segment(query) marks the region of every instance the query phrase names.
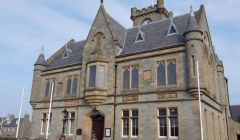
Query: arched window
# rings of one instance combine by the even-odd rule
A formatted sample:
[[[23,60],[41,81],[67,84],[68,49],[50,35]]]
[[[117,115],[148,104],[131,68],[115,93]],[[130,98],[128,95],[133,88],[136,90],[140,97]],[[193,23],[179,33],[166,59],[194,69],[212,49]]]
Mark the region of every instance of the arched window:
[[[168,63],[168,84],[171,85],[176,85],[176,66],[175,62],[171,61]]]
[[[48,81],[47,81],[45,89],[45,97],[48,97],[49,95],[50,86],[50,82]]]
[[[71,89],[72,81],[70,76],[67,81],[66,94],[66,95],[70,95],[71,93]]]
[[[132,83],[131,84],[133,89],[138,88],[139,82],[139,72],[137,67],[134,67],[132,70],[132,80],[131,78],[132,82],[131,80]]]
[[[165,71],[165,67],[164,63],[160,63],[157,68],[157,85],[160,86],[166,85]]]
[[[130,73],[128,68],[126,68],[123,73],[123,89],[129,89],[130,87]]]
[[[78,79],[76,75],[73,80],[72,94],[77,94],[78,84]]]

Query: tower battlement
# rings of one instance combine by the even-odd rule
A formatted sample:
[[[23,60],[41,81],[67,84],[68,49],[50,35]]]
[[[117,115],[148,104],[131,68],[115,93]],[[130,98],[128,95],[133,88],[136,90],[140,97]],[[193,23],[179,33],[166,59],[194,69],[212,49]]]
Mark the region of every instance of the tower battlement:
[[[147,18],[145,17],[150,17],[148,18],[152,20],[150,21],[162,20],[160,19],[168,18],[173,16],[173,12],[167,10],[164,5],[164,0],[157,0],[157,4],[144,8],[139,9],[135,8],[137,7],[131,8],[131,19],[133,20],[134,24],[134,26],[141,25],[143,23],[142,18],[142,17]],[[141,19],[141,21],[137,20],[140,19]]]

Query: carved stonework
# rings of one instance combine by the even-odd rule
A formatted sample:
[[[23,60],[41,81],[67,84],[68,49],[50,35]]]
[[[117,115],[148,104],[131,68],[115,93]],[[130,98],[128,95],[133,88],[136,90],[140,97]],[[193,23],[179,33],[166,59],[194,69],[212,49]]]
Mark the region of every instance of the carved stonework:
[[[157,95],[157,99],[168,99],[177,98],[177,93],[166,93],[164,94],[159,94]]]
[[[138,96],[136,95],[132,95],[130,96],[126,96],[122,97],[122,102],[129,102],[134,101],[138,101]]]
[[[64,105],[67,106],[75,106],[77,104],[76,101],[66,100],[65,102],[64,100]]]
[[[102,60],[106,59],[104,49],[103,51],[104,39],[105,39],[104,34],[100,33],[97,33],[94,37],[92,41],[93,41],[94,47],[93,52],[91,54],[90,61]]]
[[[151,80],[151,71],[149,70],[146,71],[145,70],[143,76],[144,74],[144,78],[143,78],[145,82],[147,80]]]

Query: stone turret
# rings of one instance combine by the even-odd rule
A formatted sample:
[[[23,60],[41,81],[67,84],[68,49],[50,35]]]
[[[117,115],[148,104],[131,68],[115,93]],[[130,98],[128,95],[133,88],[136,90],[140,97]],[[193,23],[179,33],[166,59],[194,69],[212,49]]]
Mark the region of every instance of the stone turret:
[[[203,84],[204,78],[203,80],[204,75],[203,70],[203,61],[201,55],[202,57],[203,51],[202,45],[203,41],[202,34],[203,33],[198,25],[198,24],[195,17],[193,12],[192,9],[191,10],[187,27],[185,32],[184,35],[186,42],[187,57],[188,67],[188,88],[191,93],[196,93],[197,85],[197,77],[196,60],[198,60],[199,64],[199,70],[201,79],[200,80],[202,86]]]
[[[144,24],[147,19],[150,22],[152,22],[160,20],[174,16],[172,12],[167,10],[164,5],[164,0],[157,0],[157,4],[150,6],[146,8],[140,9],[135,8],[135,7],[131,9],[131,18],[133,22],[133,25],[134,27],[137,26]]]
[[[46,63],[47,64],[44,56],[43,49],[42,50],[37,60],[34,65],[34,72],[33,79],[32,88],[31,101],[34,101],[38,99],[38,94],[42,93],[41,92],[41,76],[43,69],[44,71],[46,67]]]

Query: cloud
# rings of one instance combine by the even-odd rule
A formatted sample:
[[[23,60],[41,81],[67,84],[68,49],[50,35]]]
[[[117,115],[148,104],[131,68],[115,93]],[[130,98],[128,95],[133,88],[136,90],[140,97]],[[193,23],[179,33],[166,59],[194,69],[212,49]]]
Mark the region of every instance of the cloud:
[[[2,107],[10,101],[18,103],[19,101],[22,86],[27,86],[25,104],[27,112],[31,112],[31,108],[28,102],[30,95],[33,69],[33,65],[40,51],[41,46],[44,45],[46,57],[50,56],[64,44],[72,38],[78,41],[86,38],[99,6],[100,5],[98,1],[80,0],[73,0],[69,1],[63,0],[16,0],[6,1],[2,0],[0,3],[0,41],[0,48],[1,52],[0,61],[1,66],[0,75],[1,79],[0,86],[3,102],[0,102],[0,111],[4,110]],[[235,100],[240,98],[238,92],[238,82],[240,78],[238,74],[239,68],[237,64],[240,56],[240,50],[238,46],[239,42],[239,35],[240,13],[235,11],[240,3],[240,0],[229,0],[227,1],[220,0],[206,1],[206,9],[212,33],[213,42],[220,57],[224,61],[225,67],[225,72],[229,80],[229,90],[232,97],[239,97],[230,99],[236,105],[239,101]],[[127,28],[132,27],[132,22],[130,18],[130,8],[134,7],[141,8],[148,7],[152,2],[148,0],[104,0],[104,5],[108,13]],[[189,0],[176,1],[177,0],[170,0],[165,1],[167,9],[173,11],[177,15],[189,12],[190,2]],[[18,112],[18,104],[14,104],[9,107],[9,112]],[[198,9],[200,6],[200,1],[194,3],[194,10]],[[234,37],[229,38],[230,34]]]

